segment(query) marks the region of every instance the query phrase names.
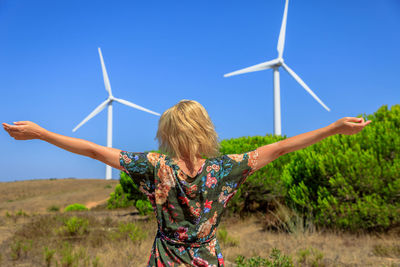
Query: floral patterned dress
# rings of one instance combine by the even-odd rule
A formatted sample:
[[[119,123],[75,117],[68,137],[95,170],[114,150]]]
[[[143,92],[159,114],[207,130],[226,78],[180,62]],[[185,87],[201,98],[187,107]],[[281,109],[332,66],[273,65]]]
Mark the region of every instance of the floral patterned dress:
[[[257,149],[246,153],[225,155],[218,157],[206,159],[195,177],[190,177],[183,172],[173,159],[163,154],[149,152],[139,153],[120,151],[120,165],[144,194],[146,194],[152,205],[158,222],[158,229],[147,266],[224,266],[224,261],[216,235],[221,216],[228,202],[235,194],[239,185],[243,183],[247,176],[254,172],[258,156]]]

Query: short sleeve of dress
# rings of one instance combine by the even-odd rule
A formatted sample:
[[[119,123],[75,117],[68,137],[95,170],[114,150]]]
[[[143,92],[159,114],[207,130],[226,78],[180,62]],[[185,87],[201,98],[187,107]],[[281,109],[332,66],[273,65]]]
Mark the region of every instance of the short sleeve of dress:
[[[246,180],[246,178],[250,175],[255,171],[256,164],[258,159],[258,153],[257,149],[255,150],[240,154],[231,154],[225,155],[230,159],[230,163],[232,167],[231,171],[227,178],[230,182],[234,183],[236,189],[238,187]]]
[[[143,193],[147,194],[151,194],[154,190],[154,167],[149,159],[154,153],[142,152],[133,152],[121,151],[119,161],[120,161],[120,165],[123,169],[123,171],[127,174]]]

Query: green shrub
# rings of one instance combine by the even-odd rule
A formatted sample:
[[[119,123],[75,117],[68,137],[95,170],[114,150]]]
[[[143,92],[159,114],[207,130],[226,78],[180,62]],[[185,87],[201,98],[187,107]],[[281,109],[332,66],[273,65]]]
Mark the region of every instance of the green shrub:
[[[373,251],[372,251],[375,256],[381,257],[385,257],[400,258],[400,244],[393,244],[383,245],[379,244],[373,246]]]
[[[84,211],[89,209],[85,206],[81,204],[77,203],[73,204],[72,204],[68,206],[64,209],[65,212],[72,211]]]
[[[125,172],[121,172],[120,177],[120,183],[122,187],[124,193],[126,193],[128,199],[132,201],[141,200],[147,200],[147,197],[141,192],[137,186],[132,180]]]
[[[87,249],[83,247],[78,247],[74,252],[74,250],[71,244],[67,242],[64,242],[62,246],[61,250],[56,253],[60,254],[61,258],[59,262],[56,262],[56,266],[68,267],[77,266],[90,266],[90,257],[88,254]],[[96,256],[94,260],[92,262],[92,266],[97,267],[95,266],[100,266],[99,263],[99,258]]]
[[[21,209],[19,210],[14,214],[17,216],[19,216],[28,217],[29,215]]]
[[[400,137],[400,105],[394,105],[390,112],[385,105],[372,115],[365,118],[374,122],[357,135],[335,135],[305,149],[295,152],[290,163],[286,165],[282,172],[282,179],[287,189],[286,199],[288,204],[294,205],[297,210],[312,212],[316,223],[320,225],[335,227],[343,229],[356,230],[362,229],[369,230],[383,230],[400,222],[400,194]]]
[[[45,264],[48,267],[50,267],[53,259],[54,253],[55,255],[55,250],[49,249],[46,245],[43,249],[43,253]]]
[[[151,204],[148,200],[142,200],[140,199],[135,202],[135,206],[137,209],[140,215],[146,215],[152,212],[153,210],[153,208]]]
[[[100,261],[100,259],[97,255],[94,260],[93,258],[92,265],[93,267],[97,267],[101,266]]]
[[[323,260],[324,256],[322,252],[317,249],[313,248],[307,248],[305,249],[300,249],[297,253],[298,259],[298,263],[302,265],[301,266],[305,265],[306,266],[325,266],[323,262]]]
[[[279,202],[294,209],[306,218],[310,216],[317,226],[330,227],[355,231],[360,229],[369,230],[384,230],[400,222],[400,176],[400,105],[393,105],[390,111],[385,104],[374,115],[362,116],[367,120],[374,121],[359,133],[355,135],[334,135],[308,147],[285,155],[270,163],[256,172],[248,178],[231,201],[229,209],[234,212],[240,212],[273,210],[277,208],[274,203]],[[263,137],[245,137],[221,141],[221,154],[246,152],[263,145],[278,141],[280,137],[267,136]]]
[[[120,174],[120,184],[117,185],[114,192],[110,194],[110,198],[108,199],[107,206],[108,209],[123,208],[134,206],[137,200],[148,201],[146,196],[140,191],[136,184],[134,184],[132,180],[125,172],[121,171]],[[149,209],[148,208],[150,203],[145,203],[141,202],[138,209],[141,214],[141,211],[147,213]]]
[[[291,257],[283,254],[281,254],[281,251],[275,248],[273,248],[268,259],[257,256],[258,257],[252,257],[247,259],[243,256],[240,255],[236,257],[235,262],[237,267],[256,267],[260,266],[277,267],[294,267]]]
[[[17,239],[12,243],[11,242],[10,247],[11,253],[10,253],[12,260],[18,260],[22,257],[27,255],[27,252],[31,250],[32,248],[33,242],[34,241],[29,239],[27,240]]]
[[[76,216],[71,217],[64,220],[64,225],[58,229],[58,234],[72,236],[78,235],[82,235],[88,232],[89,221],[88,220],[84,218],[80,218]]]
[[[47,211],[52,212],[58,212],[60,210],[59,206],[53,205],[49,207],[48,206]]]
[[[128,223],[124,223],[120,222],[118,226],[118,231],[112,234],[111,238],[115,240],[122,239],[128,239],[128,238],[134,243],[144,240],[147,236],[147,234],[145,231],[135,224],[130,222]]]
[[[118,184],[115,189],[115,191],[110,194],[110,198],[107,201],[107,209],[125,208],[128,207],[132,206],[134,203],[134,201],[128,199],[128,197],[127,193],[124,192],[122,187],[121,184]]]
[[[73,252],[73,249],[71,244],[65,241],[63,244],[61,251],[58,253],[61,254],[60,265],[63,266],[77,266],[79,262],[79,258],[77,254]],[[59,265],[57,264],[56,264],[57,266]]]

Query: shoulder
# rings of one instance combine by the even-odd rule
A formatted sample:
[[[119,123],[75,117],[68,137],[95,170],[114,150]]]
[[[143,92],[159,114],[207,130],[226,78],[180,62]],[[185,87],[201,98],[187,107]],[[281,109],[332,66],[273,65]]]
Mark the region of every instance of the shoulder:
[[[256,149],[245,153],[237,154],[227,154],[226,157],[230,159],[230,160],[240,164],[243,161],[247,161],[247,163],[250,167],[254,168],[255,164],[256,165],[258,158],[258,150]]]
[[[229,159],[239,163],[239,162],[243,161],[244,158],[245,160],[246,154],[244,153],[240,154],[230,154],[226,155],[227,159],[228,157]]]
[[[148,160],[151,164],[154,168],[160,160],[164,160],[165,162],[166,155],[160,153],[154,152],[148,152],[147,151],[146,156]]]
[[[165,158],[165,155],[155,152],[132,152],[121,150],[120,155],[120,160],[126,164],[128,164],[132,162],[133,161],[146,161],[150,162],[154,167],[160,159]]]

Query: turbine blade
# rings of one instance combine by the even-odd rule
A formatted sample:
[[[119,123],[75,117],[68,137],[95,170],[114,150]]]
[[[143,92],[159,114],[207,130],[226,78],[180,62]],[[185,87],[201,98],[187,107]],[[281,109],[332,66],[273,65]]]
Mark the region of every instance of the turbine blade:
[[[112,95],[110,82],[109,79],[104,62],[102,54],[100,47],[98,47],[98,50],[100,58],[102,68],[103,78],[106,90],[109,94],[110,97]]]
[[[92,111],[86,118],[75,127],[72,131],[74,132],[79,128],[85,123],[96,115],[104,109],[110,100],[108,98],[107,100],[103,102]]]
[[[117,98],[114,98],[114,100],[122,104],[138,109],[155,115],[160,116],[160,114],[156,112],[150,110],[135,104],[126,100]]]
[[[285,38],[286,32],[287,14],[288,10],[288,4],[289,0],[286,0],[284,11],[284,13],[281,26],[278,42],[277,49],[279,57],[280,58],[282,58],[283,53],[284,49]]]
[[[315,94],[305,83],[297,74],[284,63],[282,65],[284,68],[297,82],[316,100],[328,111],[330,111],[330,110]]]
[[[265,62],[255,65],[239,70],[229,73],[224,75],[224,77],[228,77],[236,75],[245,73],[258,71],[267,69],[271,68],[276,64],[278,63],[278,60],[276,59],[273,60]]]

